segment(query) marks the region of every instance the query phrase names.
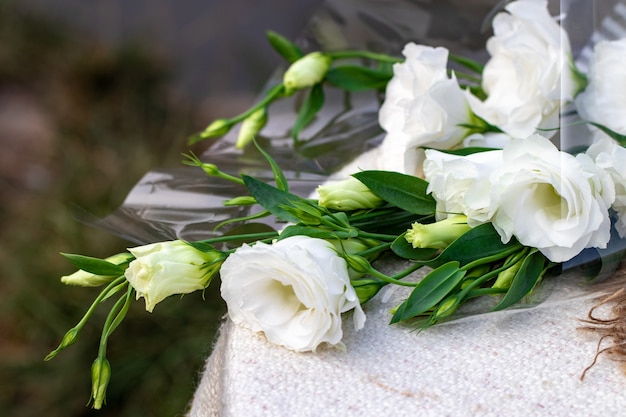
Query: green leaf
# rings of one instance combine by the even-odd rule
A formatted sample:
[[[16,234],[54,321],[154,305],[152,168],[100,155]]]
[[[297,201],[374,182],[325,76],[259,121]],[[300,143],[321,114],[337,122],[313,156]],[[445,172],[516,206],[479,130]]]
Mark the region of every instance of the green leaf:
[[[326,80],[330,83],[345,90],[354,92],[361,91],[384,89],[387,84],[393,75],[392,71],[387,69],[379,70],[358,66],[347,65],[343,66],[338,66],[330,69],[326,76]]]
[[[404,320],[412,318],[424,313],[431,309],[448,295],[461,281],[466,271],[459,269],[459,263],[454,261],[445,264],[430,272],[414,289],[408,299],[399,306],[392,318],[391,323],[395,323]]]
[[[443,153],[460,156],[465,156],[477,153],[498,150],[497,148],[477,147],[469,147],[453,150],[445,150],[435,149],[436,150]],[[434,148],[423,147],[423,149],[434,149]]]
[[[423,260],[432,259],[434,255],[436,255],[438,251],[437,249],[429,248],[415,248],[407,241],[405,237],[405,233],[403,233],[393,242],[391,246],[391,250],[398,256],[405,259],[414,260]]]
[[[274,187],[260,180],[249,176],[243,175],[244,183],[251,195],[256,199],[259,204],[278,218],[284,221],[298,223],[299,219],[294,216],[282,207],[293,207],[293,203],[303,200],[307,203],[305,200],[298,196]]]
[[[518,302],[532,290],[541,277],[547,260],[543,254],[538,251],[535,251],[528,255],[524,260],[520,268],[514,278],[509,289],[499,303],[492,309],[495,311],[505,309]]]
[[[601,124],[593,122],[588,123],[592,125],[599,129],[612,138],[618,142],[621,146],[626,147],[626,135],[623,135],[616,132]]]
[[[291,63],[295,62],[300,58],[304,56],[304,54],[300,48],[286,38],[279,34],[271,30],[266,32],[266,36],[268,40],[272,47],[276,50],[278,54]]]
[[[443,250],[439,256],[433,260],[424,262],[425,265],[435,268],[445,264],[451,261],[458,261],[462,267],[470,263],[484,258],[497,257],[501,254],[504,256],[512,250],[521,246],[515,239],[511,239],[507,244],[502,243],[501,238],[491,223],[485,223],[469,230]]]
[[[278,189],[285,191],[289,191],[289,184],[280,167],[272,157],[259,145],[255,139],[253,139],[254,144],[259,151],[268,162],[272,170]]]
[[[299,133],[312,121],[324,104],[325,98],[323,88],[321,84],[315,84],[310,90],[298,113],[297,119],[294,123],[291,133],[292,138],[296,141],[298,140]]]
[[[338,239],[337,233],[331,230],[315,228],[307,226],[292,225],[285,228],[280,234],[278,238],[279,240],[294,236],[303,235],[315,238],[326,239]]]
[[[426,193],[428,183],[420,178],[400,173],[383,171],[364,171],[352,175],[363,183],[374,193],[384,200],[408,212],[421,215],[434,215],[436,206],[436,203],[432,196]]]
[[[124,275],[125,269],[108,261],[97,258],[74,254],[60,253],[65,257],[77,268],[96,275],[109,276],[115,276],[113,277]]]

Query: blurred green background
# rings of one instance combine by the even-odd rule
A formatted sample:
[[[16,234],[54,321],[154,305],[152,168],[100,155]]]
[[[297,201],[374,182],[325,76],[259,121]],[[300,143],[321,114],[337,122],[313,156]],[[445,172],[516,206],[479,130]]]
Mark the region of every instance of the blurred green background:
[[[214,117],[231,116],[249,105],[279,60],[264,43],[264,29],[275,29],[293,38],[316,6],[314,0],[290,5],[288,0],[261,1],[251,10],[247,2],[157,1],[0,1],[0,342],[0,416],[183,416],[225,310],[215,281],[203,297],[199,292],[182,298],[171,297],[159,305],[152,314],[145,312],[143,300],[134,304],[125,321],[110,338],[108,355],[113,371],[105,408],[98,412],[86,406],[90,393],[90,366],[96,356],[100,330],[109,308],[99,309],[74,345],[49,362],[42,361],[45,355],[55,348],[63,334],[79,320],[99,290],[63,286],[58,278],[74,270],[58,252],[68,252],[100,257],[123,251],[130,243],[76,221],[70,212],[73,204],[102,217],[118,207],[134,184],[152,167],[180,166],[181,153],[189,150],[185,138],[206,126]],[[238,70],[232,67],[241,58]]]

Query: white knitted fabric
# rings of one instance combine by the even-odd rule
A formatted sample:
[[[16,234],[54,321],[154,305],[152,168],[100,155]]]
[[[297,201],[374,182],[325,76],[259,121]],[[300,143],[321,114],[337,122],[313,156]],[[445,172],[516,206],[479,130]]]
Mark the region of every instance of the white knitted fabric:
[[[188,417],[229,416],[386,416],[587,416],[622,415],[626,407],[626,377],[615,362],[602,357],[581,383],[579,376],[595,355],[598,337],[579,330],[579,318],[584,318],[594,302],[590,297],[579,297],[567,302],[547,303],[542,307],[511,313],[492,313],[459,322],[437,326],[420,332],[401,326],[388,324],[391,316],[388,310],[407,296],[406,289],[400,288],[390,293],[383,292],[364,306],[367,316],[365,328],[355,333],[349,316],[344,321],[346,351],[325,348],[315,353],[297,353],[269,344],[263,336],[239,327],[228,320],[224,323],[190,407]]]

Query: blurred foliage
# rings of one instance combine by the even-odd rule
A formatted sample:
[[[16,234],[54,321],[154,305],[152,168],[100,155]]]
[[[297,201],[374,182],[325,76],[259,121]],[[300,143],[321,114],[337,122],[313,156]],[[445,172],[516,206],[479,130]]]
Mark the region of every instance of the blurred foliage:
[[[102,217],[116,208],[143,173],[156,166],[179,166],[187,135],[201,127],[192,125],[190,106],[170,90],[170,64],[143,45],[123,45],[114,49],[48,20],[17,10],[17,3],[0,1],[0,141],[2,152],[0,163],[0,342],[0,416],[183,416],[224,310],[215,282],[203,297],[200,293],[165,300],[150,314],[144,310],[143,300],[135,303],[125,322],[111,336],[108,355],[113,371],[105,408],[97,412],[86,406],[90,392],[90,364],[96,356],[100,330],[108,309],[101,307],[85,329],[78,343],[46,363],[42,358],[58,344],[62,335],[80,319],[99,290],[63,286],[58,278],[74,270],[58,252],[68,252],[104,257],[134,245],[79,223],[69,214],[72,203]]]

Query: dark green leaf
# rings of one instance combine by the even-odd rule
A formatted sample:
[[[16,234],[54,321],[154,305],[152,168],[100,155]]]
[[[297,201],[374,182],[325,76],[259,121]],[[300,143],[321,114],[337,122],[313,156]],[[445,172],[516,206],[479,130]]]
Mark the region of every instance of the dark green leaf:
[[[322,107],[325,99],[323,88],[321,84],[316,84],[310,89],[308,94],[298,113],[297,119],[294,123],[291,133],[293,139],[297,142],[299,133],[312,121]]]
[[[434,215],[436,206],[436,203],[432,196],[426,193],[428,183],[420,178],[400,173],[384,171],[364,171],[352,175],[363,183],[374,193],[384,200],[408,212],[421,215]]]
[[[306,204],[308,204],[305,200],[298,196],[285,191],[283,191],[255,178],[249,176],[243,175],[244,183],[250,193],[258,202],[262,206],[278,218],[288,222],[298,223],[299,219],[294,216],[282,207],[293,207],[293,204],[301,200]]]
[[[588,123],[596,127],[605,133],[618,142],[621,146],[626,147],[626,135],[623,135],[616,132],[601,124],[592,122]]]
[[[460,156],[465,156],[470,155],[475,153],[486,152],[490,151],[497,150],[497,148],[475,147],[469,147],[453,150],[446,150],[434,149],[443,153]],[[423,147],[423,149],[432,149],[434,148]]]
[[[469,230],[453,242],[436,258],[431,261],[423,262],[428,266],[435,268],[452,261],[457,261],[463,266],[480,259],[508,253],[510,250],[521,246],[515,239],[511,239],[508,243],[503,244],[499,235],[491,223],[485,223]]]
[[[292,225],[285,228],[279,235],[278,239],[282,239],[294,236],[303,235],[315,238],[328,239],[337,239],[337,233],[333,231],[326,229],[321,229],[305,226]]]
[[[304,56],[304,54],[300,48],[286,38],[279,34],[273,31],[267,31],[266,34],[268,40],[274,49],[285,59],[291,63],[295,62],[300,58]]]
[[[62,255],[68,259],[77,268],[96,275],[109,276],[119,276],[124,275],[125,269],[108,261],[97,258],[74,254],[61,253]]]
[[[398,256],[405,259],[416,260],[425,260],[432,259],[435,254],[437,254],[438,250],[430,248],[415,248],[407,241],[405,237],[405,232],[392,243],[391,248],[394,253]]]
[[[357,91],[362,91],[382,89],[385,87],[393,75],[392,70],[379,70],[358,66],[344,65],[346,66],[338,66],[330,69],[326,76],[327,81],[336,86],[345,90],[354,92]]]
[[[285,191],[289,191],[289,184],[280,167],[276,162],[258,143],[254,138],[253,140],[254,144],[259,151],[268,162],[272,170],[278,189]]]
[[[414,289],[408,299],[399,306],[392,318],[391,323],[395,323],[404,320],[412,318],[424,313],[431,309],[452,291],[461,281],[465,274],[464,270],[459,269],[459,263],[454,261],[443,265],[429,273]]]
[[[518,302],[531,291],[540,278],[544,269],[545,264],[547,260],[544,255],[536,251],[527,256],[524,260],[520,268],[513,279],[511,286],[499,303],[492,309],[495,311],[505,309]]]

